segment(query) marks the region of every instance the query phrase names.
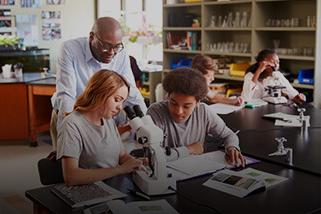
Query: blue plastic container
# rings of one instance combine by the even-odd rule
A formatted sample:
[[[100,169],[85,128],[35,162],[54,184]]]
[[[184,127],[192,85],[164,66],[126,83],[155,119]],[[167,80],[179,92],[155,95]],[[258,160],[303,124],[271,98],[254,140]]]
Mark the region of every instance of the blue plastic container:
[[[298,82],[301,84],[306,84],[313,85],[314,83],[314,69],[301,69],[300,71],[299,69],[298,76]]]
[[[189,69],[192,65],[192,59],[188,58],[178,58],[180,59],[171,61],[170,68],[173,69],[185,67],[189,67]]]

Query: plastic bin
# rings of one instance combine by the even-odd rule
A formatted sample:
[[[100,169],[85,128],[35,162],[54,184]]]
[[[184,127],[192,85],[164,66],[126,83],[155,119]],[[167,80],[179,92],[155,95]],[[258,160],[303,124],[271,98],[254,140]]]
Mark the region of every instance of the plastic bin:
[[[245,75],[245,73],[247,69],[250,65],[250,62],[246,62],[244,63],[234,63],[230,64],[230,75],[233,76],[244,77]]]
[[[192,59],[188,58],[180,58],[177,60],[173,60],[170,65],[170,68],[173,69],[185,67],[189,67],[189,69],[192,65]]]
[[[301,84],[306,84],[313,85],[314,83],[314,69],[301,69],[300,71],[299,69],[298,76],[298,82]]]

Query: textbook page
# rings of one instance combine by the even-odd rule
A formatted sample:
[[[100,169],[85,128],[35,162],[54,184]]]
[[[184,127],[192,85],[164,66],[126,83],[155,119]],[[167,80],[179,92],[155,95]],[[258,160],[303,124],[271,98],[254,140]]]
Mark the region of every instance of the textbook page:
[[[287,180],[288,178],[280,176],[279,176],[265,172],[261,171],[251,168],[247,168],[241,171],[240,172],[245,175],[249,176],[253,178],[259,179],[264,181],[267,188],[269,188],[282,182]]]
[[[228,170],[230,169],[226,169],[221,171],[214,173],[212,177],[206,181],[203,185],[208,187],[214,189],[233,195],[242,198],[249,194],[250,193],[256,190],[263,189],[265,189],[265,183],[261,180],[248,176],[245,175],[239,172]]]
[[[241,109],[245,106],[243,105],[238,106],[226,104],[220,103],[215,103],[217,104],[213,104],[209,105],[209,109],[213,111],[217,114],[228,114]]]
[[[160,200],[148,201],[137,201],[125,203],[125,202],[120,200],[116,200],[110,201],[107,203],[109,207],[113,214],[180,214],[164,199]]]

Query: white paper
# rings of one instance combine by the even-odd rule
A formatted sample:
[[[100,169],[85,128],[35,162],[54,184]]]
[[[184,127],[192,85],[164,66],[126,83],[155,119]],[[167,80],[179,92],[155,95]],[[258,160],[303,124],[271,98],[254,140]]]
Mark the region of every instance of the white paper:
[[[278,113],[265,114],[264,117],[278,119],[282,119],[286,117],[286,114],[281,112],[276,112]]]
[[[201,155],[191,155],[184,158],[174,161],[169,162],[167,163],[168,167],[172,168],[184,173],[191,175],[199,175],[214,172],[217,170],[225,168],[225,165],[209,159],[205,157],[207,156]]]
[[[225,159],[225,153],[219,150],[213,152],[205,153],[201,155],[191,155],[181,159],[173,161],[167,163],[168,168],[168,172],[171,173],[174,178],[178,181],[187,179],[210,173],[226,168],[233,168],[234,166],[227,163]],[[258,162],[257,160],[251,158],[245,157],[246,161],[246,164],[250,164]]]
[[[245,105],[238,106],[226,104],[221,103],[217,103],[215,104],[209,105],[210,110],[211,110],[218,114],[228,114],[235,111],[242,109],[244,106]]]
[[[299,115],[294,115],[278,112],[276,113],[268,114],[264,115],[264,117],[273,118],[275,118],[275,126],[293,127],[301,127],[302,125],[302,123]],[[310,125],[310,116],[304,116],[304,120],[306,121],[308,128]]]
[[[293,127],[302,127],[302,122],[300,120],[299,116],[295,116],[293,115],[292,117],[288,117],[282,120],[276,119],[275,124],[275,126]],[[304,116],[304,119],[306,122],[307,127],[311,126],[310,125],[310,116]]]
[[[112,213],[117,214],[178,214],[178,212],[164,199],[160,200],[148,201],[142,201],[128,202],[126,205],[124,201],[118,200],[111,201],[107,203]]]

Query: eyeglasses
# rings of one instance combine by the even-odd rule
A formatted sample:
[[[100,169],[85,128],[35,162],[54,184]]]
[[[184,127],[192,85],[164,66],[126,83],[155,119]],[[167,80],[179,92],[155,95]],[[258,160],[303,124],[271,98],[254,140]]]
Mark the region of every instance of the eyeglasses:
[[[109,44],[111,43],[103,42],[95,33],[94,36],[96,36],[97,39],[101,48],[102,48],[102,52],[109,52],[112,48],[114,53],[118,53],[124,49],[123,43],[119,43],[115,45]]]

